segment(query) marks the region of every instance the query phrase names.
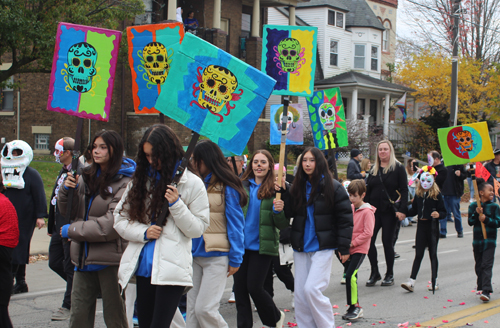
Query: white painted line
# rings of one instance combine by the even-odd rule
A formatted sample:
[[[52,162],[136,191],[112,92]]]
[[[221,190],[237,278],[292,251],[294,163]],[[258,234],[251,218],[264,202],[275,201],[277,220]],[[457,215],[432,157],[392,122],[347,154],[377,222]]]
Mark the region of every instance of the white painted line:
[[[436,253],[439,254],[443,254],[457,252],[459,251],[456,249],[452,250],[449,250]]]
[[[11,296],[11,300],[22,299],[28,298],[35,297],[43,296],[58,293],[67,291],[66,290],[66,288],[61,288],[57,289],[54,289],[42,291],[35,292],[31,292],[14,295]]]
[[[415,241],[415,239],[411,239],[409,240],[405,240],[397,241],[396,244],[401,244],[414,243]],[[468,235],[474,233],[471,231],[466,231],[468,232],[463,232],[464,235]],[[377,244],[376,243],[376,247],[381,247],[384,245],[381,243]],[[448,233],[447,236],[449,235],[453,235],[452,233]]]

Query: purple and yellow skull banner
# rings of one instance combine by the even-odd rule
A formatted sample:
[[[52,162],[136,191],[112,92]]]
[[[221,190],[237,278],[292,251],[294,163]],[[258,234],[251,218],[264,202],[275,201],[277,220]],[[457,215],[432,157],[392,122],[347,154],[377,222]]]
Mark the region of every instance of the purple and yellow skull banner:
[[[273,79],[246,63],[190,33],[186,33],[179,49],[173,56],[172,60],[174,64],[170,71],[155,105],[156,109],[190,129],[212,140],[220,146],[238,155],[242,153],[249,139],[270,95],[275,83]]]
[[[122,32],[61,22],[58,26],[56,37],[56,42],[49,91],[49,97],[47,106],[48,110],[59,112],[79,117],[104,121],[108,122],[119,46]]]
[[[168,75],[172,62],[173,55],[179,48],[184,36],[184,25],[179,22],[174,23],[168,23],[145,25],[128,27],[127,31],[129,54],[129,63],[132,75],[132,87],[135,114],[159,113],[154,107],[163,85]]]
[[[316,65],[317,39],[317,27],[308,27],[273,25],[264,25],[262,53],[261,70],[277,81],[274,89],[273,94],[284,95],[302,96],[307,97],[312,95],[314,88],[314,81]]]

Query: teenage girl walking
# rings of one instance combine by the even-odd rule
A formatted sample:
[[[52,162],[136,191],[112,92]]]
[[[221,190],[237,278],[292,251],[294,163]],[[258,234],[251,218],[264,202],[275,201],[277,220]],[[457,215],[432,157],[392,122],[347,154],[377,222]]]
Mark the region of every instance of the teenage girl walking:
[[[233,172],[219,147],[210,140],[203,140],[196,145],[193,154],[193,162],[204,180],[208,195],[210,207],[210,225],[201,237],[193,239],[192,251],[193,257],[193,288],[187,294],[187,307],[186,328],[221,328],[229,327],[219,312],[220,303],[226,284],[226,278],[237,272],[243,260],[244,248],[244,217],[242,208],[247,202],[247,195],[240,180]]]
[[[192,172],[196,171],[190,164],[184,172],[177,186],[170,185],[179,164],[184,155],[184,151],[178,138],[168,126],[158,124],[151,127],[146,131],[138,147],[137,168],[135,173],[114,213],[116,231],[129,243],[121,259],[118,277],[122,290],[126,288],[132,276],[136,275],[137,287],[137,309],[140,328],[169,327],[176,311],[180,299],[186,288],[192,287],[192,270],[191,239],[200,237],[209,225],[209,206],[206,190],[202,180]],[[164,200],[169,202],[166,222],[162,227],[155,224],[160,213]]]
[[[429,256],[431,260],[432,280],[436,281],[438,268],[437,249],[439,237],[439,220],[446,217],[447,213],[443,197],[440,192],[438,185],[435,182],[435,176],[438,172],[431,166],[425,166],[420,171],[419,179],[416,180],[416,185],[415,196],[412,205],[408,207],[408,216],[411,217],[417,215],[418,221],[415,242],[415,256],[410,277],[407,283],[402,283],[401,287],[413,293],[415,282],[426,248],[428,248]],[[439,288],[435,282],[434,291]],[[432,284],[428,289],[433,290]]]
[[[478,191],[482,205],[481,209],[477,207],[477,202],[473,202],[469,205],[468,218],[469,225],[473,227],[473,250],[475,262],[475,270],[477,277],[477,290],[482,292],[479,299],[487,303],[490,299],[490,294],[493,292],[491,280],[496,246],[497,230],[500,226],[500,207],[495,201],[495,194],[492,185],[487,183],[482,178],[477,178]],[[481,223],[484,223],[488,239],[484,239]]]
[[[331,302],[323,293],[329,285],[332,263],[334,252],[338,252],[343,263],[348,260],[353,228],[353,214],[350,201],[344,187],[331,176],[326,159],[320,150],[316,148],[307,148],[302,154],[302,160],[289,193],[285,193],[285,208],[287,217],[293,217],[291,240],[294,251],[295,273],[295,313],[298,326],[310,328],[330,328],[335,327],[334,318]]]
[[[271,154],[266,150],[256,150],[250,161],[250,166],[245,172],[242,178],[244,186],[249,196],[248,206],[244,208],[245,218],[244,241],[245,251],[242,264],[234,276],[234,291],[236,300],[237,316],[237,328],[251,328],[253,324],[252,308],[249,296],[251,296],[263,325],[282,328],[285,318],[284,312],[277,308],[269,292],[265,290],[264,283],[272,261],[273,257],[278,256],[279,238],[278,230],[288,227],[288,221],[283,212],[283,201],[276,202],[274,207],[273,202],[275,198],[275,188],[274,161]]]

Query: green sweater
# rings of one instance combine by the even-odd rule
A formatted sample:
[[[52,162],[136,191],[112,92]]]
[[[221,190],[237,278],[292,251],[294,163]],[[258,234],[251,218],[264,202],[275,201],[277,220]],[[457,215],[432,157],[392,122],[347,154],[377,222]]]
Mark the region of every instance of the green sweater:
[[[283,229],[289,226],[289,221],[285,216],[284,211],[276,214],[273,210],[273,202],[274,198],[261,199],[259,226],[259,254],[274,256],[279,256],[279,229]],[[243,184],[248,195],[249,195],[248,181],[243,181]],[[246,217],[248,207],[248,203],[243,209],[244,216]]]
[[[498,204],[490,201],[482,204],[484,213],[486,217],[484,222],[487,235],[487,239],[484,240],[481,223],[479,219],[479,215],[476,211],[477,205],[476,201],[470,204],[468,212],[468,224],[473,227],[473,247],[474,251],[482,251],[490,247],[496,247],[497,230],[500,226],[500,208]]]

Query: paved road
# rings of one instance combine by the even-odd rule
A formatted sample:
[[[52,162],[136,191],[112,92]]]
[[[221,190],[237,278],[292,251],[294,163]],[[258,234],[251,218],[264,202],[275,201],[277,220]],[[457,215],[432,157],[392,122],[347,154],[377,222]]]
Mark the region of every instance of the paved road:
[[[439,282],[440,288],[434,295],[426,290],[430,278],[430,264],[427,256],[423,261],[414,293],[409,293],[399,287],[400,283],[406,281],[409,275],[414,254],[412,247],[416,226],[402,228],[396,250],[402,257],[395,262],[395,271],[396,285],[391,287],[366,287],[365,283],[370,273],[368,259],[363,263],[359,271],[359,287],[360,303],[364,310],[364,317],[351,327],[398,327],[398,324],[408,322],[410,326],[418,322],[424,327],[466,327],[466,323],[471,323],[476,327],[500,327],[500,298],[497,293],[492,294],[492,301],[488,304],[483,304],[474,293],[475,283],[474,264],[472,250],[472,232],[470,227],[465,227],[464,239],[458,239],[454,232],[453,223],[448,223],[448,238],[440,240],[438,251],[439,257]],[[28,266],[27,276],[30,292],[25,294],[13,296],[9,309],[15,327],[67,327],[67,322],[50,322],[51,311],[61,304],[64,287],[62,280],[48,268],[46,260]],[[342,271],[341,265],[335,260],[332,267],[331,283],[325,293],[338,308],[333,310],[341,314],[345,311],[345,287],[339,284]],[[290,322],[294,323],[294,312],[290,304],[290,293],[279,280],[275,277],[275,301],[279,308],[290,310],[286,315],[286,323]],[[222,299],[221,312],[231,328],[236,326],[236,314],[235,305],[227,303],[233,279],[228,279],[227,287]],[[105,327],[102,316],[102,306],[99,300],[96,327]],[[500,266],[496,264],[494,268],[493,283],[500,280]],[[347,328],[346,323],[337,314],[335,326]],[[381,273],[385,271],[385,263],[379,251]],[[255,312],[254,317],[255,322],[254,327],[263,327]]]

